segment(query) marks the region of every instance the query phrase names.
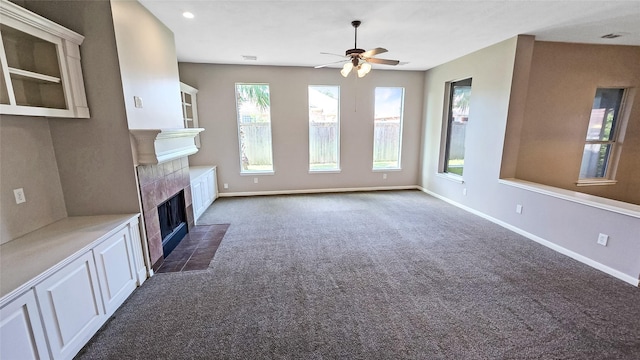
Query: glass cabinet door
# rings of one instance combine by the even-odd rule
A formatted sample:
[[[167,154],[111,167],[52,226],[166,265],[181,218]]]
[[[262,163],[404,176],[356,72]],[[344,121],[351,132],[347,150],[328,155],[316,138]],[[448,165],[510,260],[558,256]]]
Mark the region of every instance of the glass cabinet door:
[[[39,107],[58,109],[67,109],[67,104],[61,78],[60,64],[58,56],[60,45],[28,34],[6,25],[0,25],[0,31],[2,35],[2,40],[6,56],[7,66],[10,77],[10,82],[15,98],[15,104],[20,106]]]
[[[181,90],[181,100],[183,116],[184,126],[186,128],[198,128],[197,102],[196,98],[198,90],[188,85],[181,82],[180,84]],[[201,145],[200,140],[200,135],[198,134],[195,138],[195,143],[197,148],[200,148]]]
[[[0,69],[0,104],[4,104],[6,105],[10,104],[9,96],[6,84],[4,71],[1,66]]]
[[[83,36],[9,1],[0,0],[0,39],[0,114],[26,115],[33,116],[77,118],[90,118],[89,109],[87,103],[81,66],[80,46],[84,40]]]

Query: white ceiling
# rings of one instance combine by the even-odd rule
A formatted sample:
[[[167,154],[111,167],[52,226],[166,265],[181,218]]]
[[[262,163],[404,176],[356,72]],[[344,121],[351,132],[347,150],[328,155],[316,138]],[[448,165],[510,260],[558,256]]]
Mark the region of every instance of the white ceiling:
[[[324,52],[340,54],[354,46],[354,33],[351,20],[361,20],[362,24],[358,29],[358,47],[366,50],[376,47],[384,47],[390,51],[376,57],[401,60],[401,66],[372,65],[376,68],[391,68],[399,70],[425,70],[519,34],[535,35],[537,40],[640,46],[640,0],[624,1],[434,1],[329,1],[307,0],[270,1],[266,0],[207,1],[181,0],[138,0],[174,32],[179,62],[261,65],[300,66],[308,67],[341,60],[338,56],[320,54]],[[601,35],[618,32],[624,36],[614,39],[602,39]],[[185,11],[191,11],[196,17],[190,20],[181,15]],[[256,61],[243,60],[243,55],[258,56]]]

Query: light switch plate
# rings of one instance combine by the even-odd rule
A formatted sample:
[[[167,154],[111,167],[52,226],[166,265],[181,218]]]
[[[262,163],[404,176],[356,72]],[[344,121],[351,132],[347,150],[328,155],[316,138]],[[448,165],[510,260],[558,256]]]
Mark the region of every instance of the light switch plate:
[[[143,108],[143,103],[141,98],[137,96],[134,96],[134,104],[135,108]]]

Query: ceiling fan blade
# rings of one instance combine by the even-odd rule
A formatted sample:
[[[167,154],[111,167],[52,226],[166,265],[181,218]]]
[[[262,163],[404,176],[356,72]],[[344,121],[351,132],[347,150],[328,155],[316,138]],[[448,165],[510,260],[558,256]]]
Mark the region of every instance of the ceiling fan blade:
[[[346,57],[346,56],[342,54],[338,54],[325,52],[320,52],[320,54],[327,55],[337,56],[342,57]]]
[[[379,58],[366,58],[365,60],[368,62],[377,64],[390,65],[398,65],[400,60],[377,59]]]
[[[321,65],[316,66],[313,68],[322,68],[335,64],[342,63],[350,60],[346,59],[344,60],[342,60],[334,62],[328,63]]]
[[[389,50],[382,48],[378,47],[367,51],[361,54],[361,56],[366,58],[368,57],[375,56],[375,55],[387,52]]]

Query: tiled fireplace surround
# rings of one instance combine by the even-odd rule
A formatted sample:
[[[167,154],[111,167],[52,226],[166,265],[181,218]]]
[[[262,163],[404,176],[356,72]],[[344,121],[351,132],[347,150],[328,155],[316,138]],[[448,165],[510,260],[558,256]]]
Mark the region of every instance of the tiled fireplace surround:
[[[188,157],[183,157],[178,159],[155,165],[138,165],[137,170],[142,203],[146,234],[149,247],[150,259],[154,271],[157,271],[164,261],[162,245],[162,241],[157,206],[182,190],[184,191],[188,228],[193,230],[194,222],[190,182]]]

